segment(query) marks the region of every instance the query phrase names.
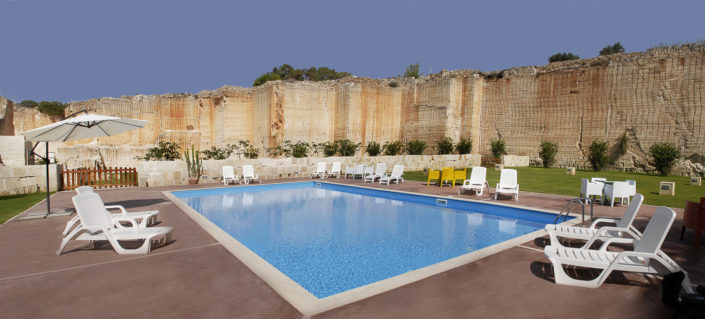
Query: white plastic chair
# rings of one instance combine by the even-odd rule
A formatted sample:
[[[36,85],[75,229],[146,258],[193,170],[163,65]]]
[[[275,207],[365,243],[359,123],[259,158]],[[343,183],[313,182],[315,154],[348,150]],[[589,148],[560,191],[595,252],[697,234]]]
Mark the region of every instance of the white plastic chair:
[[[403,182],[403,175],[404,165],[394,165],[392,172],[382,177],[379,182],[380,185],[384,184],[388,185],[393,181],[398,184],[399,183]]]
[[[386,173],[386,163],[377,163],[374,173],[368,174],[364,177],[364,182],[368,182],[368,181],[373,183],[378,179],[383,177]]]
[[[690,281],[686,272],[660,249],[663,242],[676,216],[674,211],[666,207],[658,207],[648,224],[641,238],[635,240],[633,250],[617,251],[607,251],[608,246],[615,241],[611,239],[606,240],[599,250],[594,250],[582,248],[571,248],[549,245],[544,248],[545,256],[552,262],[555,282],[559,284],[590,288],[598,288],[613,271],[659,274],[666,274],[679,271],[683,271],[686,275],[682,285],[686,292],[693,293]],[[580,280],[569,277],[563,268],[564,265],[575,266],[602,270],[599,276],[591,280]],[[636,238],[636,234],[629,234]],[[626,233],[632,233],[628,229]]]
[[[156,223],[159,212],[158,210],[134,212],[127,212],[123,206],[119,205],[111,205],[105,206],[103,203],[105,210],[118,209],[122,212],[118,214],[111,214],[115,220],[121,220],[126,218],[137,222],[134,226],[143,228]],[[79,216],[76,215],[68,221],[62,234],[63,236],[67,235],[72,228],[78,223],[80,222]],[[75,189],[78,194],[96,194],[100,197],[101,196],[94,192],[92,187],[88,186],[81,186]]]
[[[486,167],[477,166],[472,168],[470,179],[465,180],[458,190],[460,195],[464,190],[474,190],[477,196],[482,195],[485,187],[489,190],[489,185],[486,179]]]
[[[223,181],[224,185],[227,185],[231,182],[236,183],[234,182],[240,183],[239,177],[234,173],[234,169],[233,166],[224,166],[222,167]]]
[[[633,196],[637,193],[636,190],[636,181],[634,180],[625,180],[629,187],[628,194],[629,192],[629,196]]]
[[[329,173],[328,174],[329,178],[331,176],[336,176],[336,178],[339,178],[341,174],[341,163],[339,162],[333,162],[332,166]]]
[[[600,196],[601,201],[603,197],[603,192],[605,184],[601,182],[595,181],[590,181],[586,178],[582,178],[581,181],[580,198],[588,198],[598,196]]]
[[[319,162],[317,166],[316,171],[310,176],[313,178],[317,177],[322,178],[326,178],[326,163],[324,162]]]
[[[518,201],[519,184],[517,182],[517,171],[514,169],[502,169],[500,175],[500,181],[497,185],[495,191],[495,200],[497,200],[499,194],[513,194],[515,197],[515,201]]]
[[[621,218],[599,218],[594,220],[589,227],[583,227],[549,224],[544,227],[551,239],[551,245],[556,246],[562,246],[558,240],[559,237],[583,240],[589,241],[581,247],[588,248],[597,240],[604,241],[614,237],[614,242],[629,243],[642,236],[641,232],[635,227],[632,224],[643,202],[644,196],[637,193]],[[631,230],[631,234],[635,234],[637,238],[629,236],[625,236],[627,230]],[[599,224],[611,223],[616,226],[606,226],[598,228]]]
[[[632,187],[626,182],[615,181],[611,184],[605,185],[604,194],[604,199],[609,198],[611,207],[615,206],[614,205],[615,198],[620,198],[620,204],[623,204],[625,199],[626,199],[628,205],[630,200],[630,196],[632,196],[631,191]]]
[[[243,165],[243,180],[245,184],[249,184],[249,183],[254,181],[261,182],[260,178],[254,172],[253,166],[251,165]]]
[[[354,166],[348,165],[346,165],[345,174],[344,173],[344,178],[346,178],[349,176],[347,175],[352,175],[354,180],[354,173],[355,171]]]
[[[164,240],[164,243],[171,241],[169,237],[173,227],[150,227],[146,228],[132,227],[125,227],[119,222],[129,222],[136,226],[134,219],[124,218],[117,220],[107,211],[99,195],[95,193],[85,193],[77,195],[72,198],[78,216],[80,220],[80,224],[67,235],[63,239],[57,254],[60,255],[67,244],[71,240],[83,240],[92,242],[98,240],[107,240],[118,254],[144,254],[149,253],[151,246],[153,240]],[[127,249],[120,244],[119,241],[136,241],[143,240],[144,242],[137,249]]]
[[[363,165],[356,165],[354,168],[352,176],[354,181],[354,179],[359,175],[362,178],[364,178],[365,172],[365,168],[367,168]]]

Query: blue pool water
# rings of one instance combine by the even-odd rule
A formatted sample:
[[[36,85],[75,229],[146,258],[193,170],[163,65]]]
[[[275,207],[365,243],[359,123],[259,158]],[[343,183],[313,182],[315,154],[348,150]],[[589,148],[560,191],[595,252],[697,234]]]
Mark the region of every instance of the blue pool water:
[[[541,229],[556,218],[554,214],[500,206],[447,199],[439,204],[436,198],[323,183],[304,182],[284,184],[174,192],[172,193],[318,298],[322,298],[421,268]]]

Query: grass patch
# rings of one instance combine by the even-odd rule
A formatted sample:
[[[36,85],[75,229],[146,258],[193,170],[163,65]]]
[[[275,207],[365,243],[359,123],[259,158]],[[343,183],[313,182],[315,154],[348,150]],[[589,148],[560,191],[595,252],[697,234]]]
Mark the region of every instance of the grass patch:
[[[577,170],[575,175],[565,175],[565,168],[516,167],[520,190],[541,193],[557,194],[577,197],[579,195],[581,178],[602,177],[612,181],[622,181],[627,179],[636,180],[637,192],[643,194],[645,199],[644,203],[650,205],[683,208],[686,200],[697,201],[705,194],[704,189],[699,186],[693,186],[689,184],[689,177],[679,176],[663,176],[614,171],[604,171],[596,172],[588,170]],[[660,181],[675,182],[675,196],[658,195]],[[420,171],[404,172],[404,179],[427,182],[427,175]],[[487,171],[487,180],[490,186],[494,187],[499,181],[499,171],[495,171],[493,167],[489,167]],[[468,168],[468,179],[472,168]]]
[[[39,192],[37,193],[25,194],[6,196],[0,197],[0,224],[1,224],[20,213],[26,210],[42,200],[46,198],[46,192]],[[53,194],[54,192],[50,193]]]

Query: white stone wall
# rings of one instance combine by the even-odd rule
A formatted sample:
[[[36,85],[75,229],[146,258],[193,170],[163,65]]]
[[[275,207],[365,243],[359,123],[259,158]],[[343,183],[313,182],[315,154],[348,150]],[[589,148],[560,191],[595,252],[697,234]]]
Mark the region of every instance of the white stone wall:
[[[18,194],[37,191],[46,191],[46,165],[23,165],[21,166],[0,166],[0,195],[7,195]],[[57,164],[49,164],[50,191],[56,191],[58,188]]]
[[[25,164],[25,147],[24,136],[0,136],[0,155],[4,164],[8,166],[21,166]]]
[[[529,166],[529,158],[530,157],[526,156],[506,155],[502,155],[502,163],[506,167],[525,167]]]
[[[418,155],[384,156],[372,157],[368,156],[289,158],[228,159],[224,160],[203,160],[204,177],[200,182],[211,182],[220,181],[222,177],[222,167],[228,165],[233,166],[236,174],[242,176],[242,165],[253,165],[256,174],[263,179],[290,178],[308,176],[315,171],[317,163],[322,161],[328,163],[328,170],[333,162],[340,162],[343,172],[346,165],[355,165],[359,164],[372,165],[382,162],[386,163],[390,172],[394,165],[400,164],[405,166],[405,171],[417,171],[427,169],[439,169],[443,167],[466,167],[479,166],[481,162],[480,155],[476,154],[466,155]],[[188,183],[188,176],[185,161],[161,162],[146,162],[142,161],[137,164],[140,187],[153,186],[179,185]]]

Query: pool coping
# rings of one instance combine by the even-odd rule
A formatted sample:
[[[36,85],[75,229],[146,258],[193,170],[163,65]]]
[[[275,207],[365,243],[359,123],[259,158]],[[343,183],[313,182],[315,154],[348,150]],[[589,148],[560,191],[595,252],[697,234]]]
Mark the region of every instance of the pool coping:
[[[273,289],[307,318],[360,300],[368,298],[447,271],[517,246],[523,243],[545,235],[545,231],[542,229],[487,247],[418,269],[323,298],[318,298],[269,263],[205,217],[190,207],[183,201],[171,193],[176,191],[161,191],[172,202],[181,209],[217,241]],[[436,198],[446,198],[455,200],[539,211],[557,215],[558,211],[538,208],[533,208],[503,203],[494,203],[464,198],[460,198],[450,195],[433,195],[411,192],[354,185],[324,181],[312,180],[269,184],[270,185],[309,182],[316,182],[353,187]],[[561,224],[573,225],[581,222],[578,214],[572,213],[573,218]],[[216,189],[225,188],[221,187],[185,189],[179,191]],[[242,187],[253,186],[257,185],[243,185]]]

